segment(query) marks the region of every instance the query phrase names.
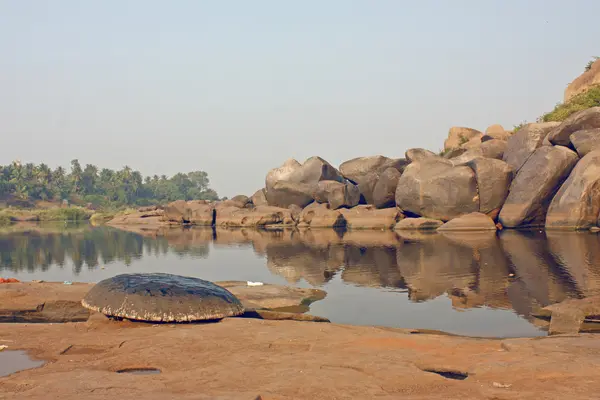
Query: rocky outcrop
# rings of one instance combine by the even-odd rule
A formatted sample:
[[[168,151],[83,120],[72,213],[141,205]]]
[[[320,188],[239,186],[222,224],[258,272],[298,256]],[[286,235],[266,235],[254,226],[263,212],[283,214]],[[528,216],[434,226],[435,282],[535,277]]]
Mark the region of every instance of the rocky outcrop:
[[[594,107],[587,109],[575,113],[570,116],[548,134],[548,140],[555,145],[570,146],[570,136],[577,131],[600,128],[600,107]]]
[[[373,190],[373,202],[376,207],[382,209],[384,208],[395,207],[395,194],[397,187],[399,178],[401,177],[401,173],[395,168],[387,168],[380,176]]]
[[[341,209],[340,212],[346,221],[347,228],[352,229],[392,229],[403,216],[401,212],[397,208],[377,209],[371,205],[360,205],[350,209]]]
[[[579,161],[552,201],[547,214],[546,223],[546,228],[581,229],[587,229],[597,225],[600,211],[600,150],[596,150],[589,153]]]
[[[381,174],[388,168],[393,168],[401,172],[410,161],[401,158],[397,159],[393,159],[377,155],[379,156],[361,157],[349,160],[340,165],[340,171],[344,177],[357,185],[361,195],[361,204],[374,204],[373,194],[375,186],[379,179]]]
[[[600,60],[596,60],[591,66],[591,68],[578,77],[572,82],[568,86],[565,91],[564,102],[567,102],[573,97],[580,93],[584,92],[594,85],[600,85]]]
[[[545,123],[531,123],[526,125],[520,129],[509,138],[507,142],[507,146],[504,153],[503,160],[510,165],[516,174],[534,152],[537,148],[541,147],[544,140],[550,131],[561,124],[558,122],[549,122]],[[548,142],[549,146],[552,144]]]
[[[451,220],[438,228],[438,231],[474,231],[491,230],[495,231],[497,229],[493,220],[488,216],[482,213],[474,212]]]
[[[481,141],[482,133],[474,129],[463,127],[453,127],[449,129],[448,137],[444,143],[444,150],[448,150],[461,147],[463,146],[471,140],[474,139]]]
[[[360,198],[360,192],[357,186],[349,182],[341,183],[342,182],[328,181],[320,181],[313,195],[314,199],[319,203],[328,203],[333,210],[343,207],[353,207],[359,204]]]
[[[178,223],[185,223],[189,222],[189,217],[187,213],[187,202],[184,200],[178,200],[167,204],[164,208],[164,212],[163,219],[166,221]]]
[[[200,201],[189,201],[186,205],[185,210],[185,214],[187,219],[190,224],[201,226],[210,226],[214,225],[216,216],[216,210],[215,205]]]
[[[346,221],[340,211],[336,210],[332,210],[328,204],[321,204],[315,202],[304,208],[301,213],[298,227],[304,228],[308,227],[315,228],[323,228],[327,227],[332,228],[340,228],[346,226]]]
[[[435,230],[444,224],[442,221],[434,219],[426,218],[406,218],[401,220],[396,224],[394,229],[398,231],[405,230]]]
[[[497,216],[507,197],[513,177],[513,169],[506,163],[498,159],[484,158],[480,157],[466,163],[475,173],[479,196],[479,212],[493,216]]]
[[[515,227],[527,225],[542,225],[545,219],[545,215],[551,200],[562,183],[568,176],[578,159],[577,154],[566,147],[558,146],[542,146],[536,150],[523,166],[512,182],[509,190],[509,194],[499,216],[500,223],[505,227]]]
[[[260,189],[254,193],[251,197],[251,201],[254,206],[261,206],[268,205],[268,204],[266,196],[266,191],[263,187],[263,189]]]
[[[583,157],[592,151],[600,148],[600,128],[595,129],[591,129],[578,131],[570,135],[570,140],[579,155],[579,157]]]
[[[304,207],[313,201],[313,194],[319,182],[325,180],[331,180],[343,182],[343,178],[339,171],[326,161],[319,157],[310,157],[301,166],[296,160],[289,160],[281,167],[270,171],[266,178],[266,196],[269,205],[286,208],[293,204]]]
[[[407,167],[398,182],[396,193],[396,204],[404,211],[420,216],[447,221],[456,217],[473,212],[479,211],[479,199],[475,175],[472,169],[466,166],[453,166],[446,160],[437,157],[418,162],[414,162]]]

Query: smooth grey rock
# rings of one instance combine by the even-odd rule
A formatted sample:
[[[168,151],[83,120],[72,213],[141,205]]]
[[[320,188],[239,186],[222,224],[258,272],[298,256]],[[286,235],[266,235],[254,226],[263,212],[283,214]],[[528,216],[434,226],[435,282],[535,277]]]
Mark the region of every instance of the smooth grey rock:
[[[573,114],[565,120],[557,127],[550,132],[547,139],[554,145],[570,146],[570,136],[577,131],[591,129],[600,128],[600,107],[594,107],[592,108],[586,109]]]
[[[466,152],[457,157],[450,159],[453,165],[457,166],[466,164],[476,158],[480,157],[496,159],[502,159],[505,150],[507,145],[505,141],[493,139],[482,143],[478,146],[469,148]]]
[[[563,146],[542,146],[536,150],[523,166],[512,182],[509,190],[509,194],[499,216],[500,223],[505,227],[516,227],[526,225],[542,225],[545,220],[546,212],[552,199],[579,159],[576,153]]]
[[[400,172],[402,172],[409,161],[401,158],[397,159],[392,159],[378,155],[379,156],[361,157],[349,160],[340,165],[340,171],[344,177],[357,185],[361,194],[361,204],[374,204],[373,192],[381,174],[388,168],[394,168]]]
[[[558,122],[550,122],[546,123],[531,123],[524,126],[510,137],[507,142],[507,146],[502,159],[511,166],[515,173],[517,173],[537,148],[541,147],[544,140],[550,131],[561,124]]]
[[[592,151],[600,148],[600,128],[595,129],[591,129],[578,131],[570,135],[570,140],[580,157],[584,158],[583,157]]]
[[[320,181],[314,194],[315,201],[322,203],[329,203],[332,209],[337,209],[343,207],[353,207],[359,204],[360,198],[360,192],[357,186],[349,182],[343,183],[335,181]]]
[[[388,168],[380,176],[373,190],[373,196],[374,204],[378,209],[395,207],[395,194],[399,178],[401,177],[401,173],[395,168]]]
[[[575,229],[587,229],[596,226],[600,212],[600,150],[596,150],[589,153],[578,162],[571,172],[567,179],[560,188],[550,205],[546,220],[546,228],[552,228]]]
[[[255,206],[259,206],[268,205],[267,199],[266,196],[266,191],[263,187],[263,189],[260,189],[254,193],[251,197],[252,204]]]
[[[112,317],[117,317],[143,321],[162,322],[186,322],[202,320],[211,320],[240,315],[244,312],[244,308],[239,300],[227,290],[210,282],[195,278],[162,273],[140,273],[138,274],[122,274],[102,281],[95,285],[87,294],[82,301],[82,305],[87,308]]]
[[[479,195],[479,212],[487,214],[502,207],[508,195],[509,188],[513,178],[513,169],[506,163],[498,159],[484,158],[480,157],[471,161],[467,164],[475,173]]]

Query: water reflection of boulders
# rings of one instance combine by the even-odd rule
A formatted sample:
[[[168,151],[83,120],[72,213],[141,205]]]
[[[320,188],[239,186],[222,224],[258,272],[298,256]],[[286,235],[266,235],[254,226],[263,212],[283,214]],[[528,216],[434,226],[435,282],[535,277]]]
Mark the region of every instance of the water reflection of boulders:
[[[283,277],[291,284],[306,282],[314,286],[323,286],[335,280],[357,286],[407,291],[411,301],[426,301],[445,295],[456,308],[488,307],[514,310],[525,317],[536,316],[541,308],[568,299],[600,294],[600,235],[590,233],[527,231],[506,230],[501,232],[449,232],[439,233],[411,231],[400,232],[367,230],[339,231],[328,229],[285,230],[227,229],[164,227],[157,230],[139,230],[130,232],[109,228],[87,227],[48,230],[33,228],[20,231],[0,232],[0,270],[23,271],[47,270],[51,266],[72,262],[75,274],[85,266],[90,269],[118,260],[127,264],[146,255],[162,255],[173,253],[183,257],[208,257],[212,248],[243,247],[266,259],[266,266],[273,274]]]

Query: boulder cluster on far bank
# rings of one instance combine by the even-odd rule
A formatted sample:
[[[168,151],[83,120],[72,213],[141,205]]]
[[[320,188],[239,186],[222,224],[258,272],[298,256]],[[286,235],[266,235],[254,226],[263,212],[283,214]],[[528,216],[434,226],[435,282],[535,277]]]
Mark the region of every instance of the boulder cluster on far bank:
[[[273,227],[375,229],[487,230],[501,228],[539,227],[569,229],[593,229],[599,226],[600,200],[600,106],[576,112],[563,122],[529,123],[514,133],[494,124],[483,133],[469,128],[455,127],[450,129],[443,152],[439,155],[424,149],[409,149],[403,158],[389,158],[380,155],[351,159],[336,168],[321,157],[311,157],[303,163],[290,159],[267,173],[264,187],[251,196],[239,195],[231,199],[217,202],[197,201],[177,201],[160,208],[148,208],[114,219],[112,224],[162,223],[225,227]]]

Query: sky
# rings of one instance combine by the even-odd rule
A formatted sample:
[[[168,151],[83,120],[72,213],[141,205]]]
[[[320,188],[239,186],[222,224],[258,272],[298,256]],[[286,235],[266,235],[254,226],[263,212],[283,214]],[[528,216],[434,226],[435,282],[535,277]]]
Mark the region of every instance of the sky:
[[[71,159],[115,169],[128,165],[146,176],[201,170],[208,172],[212,187],[222,196],[251,193],[264,186],[265,173],[292,157],[301,161],[317,154],[336,166],[353,157],[377,155],[402,158],[406,149],[416,147],[439,151],[451,125],[483,129],[498,122],[508,129],[523,121],[533,121],[563,99],[565,86],[580,74],[591,57],[600,55],[599,0],[419,0],[306,0],[302,1],[248,0],[107,0],[92,2],[77,0],[0,0],[0,165],[14,160],[68,166]]]

